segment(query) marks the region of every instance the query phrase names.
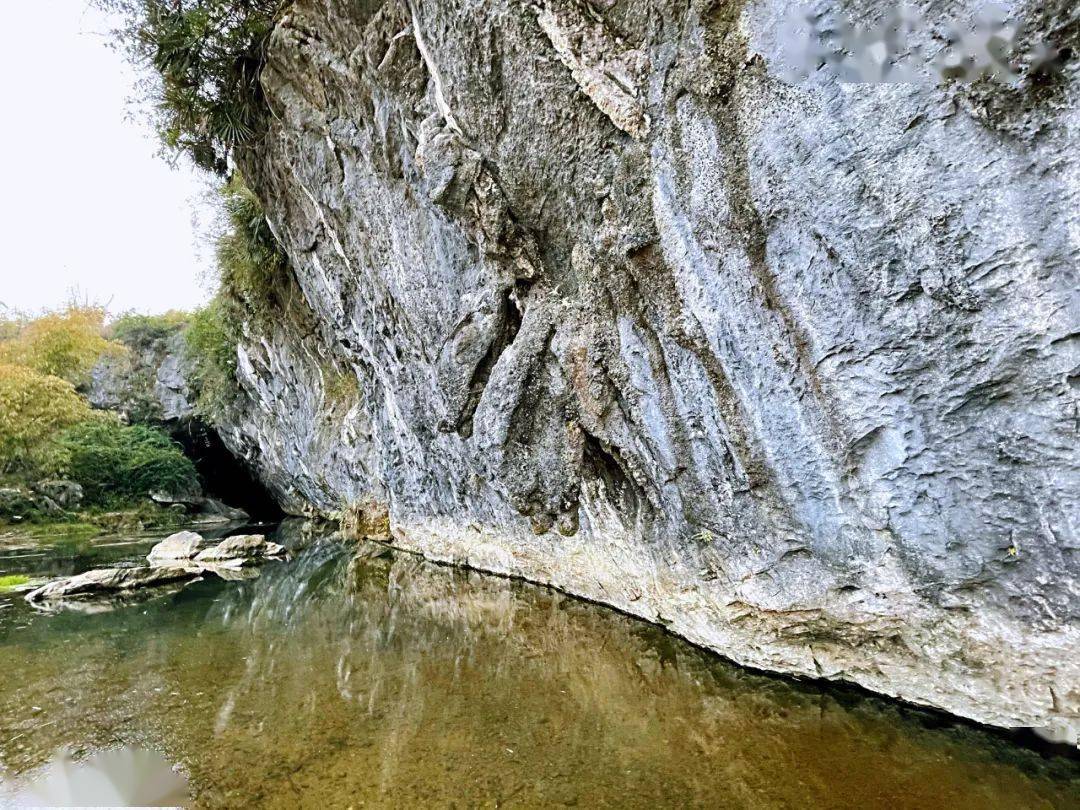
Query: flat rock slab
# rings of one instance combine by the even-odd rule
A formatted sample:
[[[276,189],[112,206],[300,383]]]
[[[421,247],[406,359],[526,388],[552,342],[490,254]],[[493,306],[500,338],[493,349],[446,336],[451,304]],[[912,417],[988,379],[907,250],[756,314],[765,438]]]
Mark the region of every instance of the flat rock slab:
[[[255,579],[260,576],[260,571],[257,566],[251,564],[255,560],[229,560],[222,562],[193,562],[188,565],[202,573],[212,574],[225,581],[237,581]]]
[[[87,595],[128,591],[174,582],[199,576],[201,572],[199,568],[175,566],[160,566],[147,568],[125,568],[97,569],[49,583],[28,593],[25,598],[30,602],[40,602],[77,595]]]

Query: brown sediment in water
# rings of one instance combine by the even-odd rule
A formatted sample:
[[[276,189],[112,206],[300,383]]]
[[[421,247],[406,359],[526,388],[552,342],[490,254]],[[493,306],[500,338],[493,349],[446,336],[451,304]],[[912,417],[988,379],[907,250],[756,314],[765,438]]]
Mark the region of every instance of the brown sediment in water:
[[[255,582],[198,584],[154,602],[97,615],[32,616],[17,604],[0,612],[0,653],[13,676],[0,680],[0,760],[8,774],[29,773],[63,744],[87,751],[124,744],[158,749],[187,771],[198,806],[528,806],[573,804],[598,807],[1073,807],[1080,804],[1080,762],[1027,750],[975,727],[939,723],[940,719],[877,699],[747,672],[638,621],[540,587],[435,565],[368,545],[354,558],[337,544],[316,544],[291,563],[270,567]]]

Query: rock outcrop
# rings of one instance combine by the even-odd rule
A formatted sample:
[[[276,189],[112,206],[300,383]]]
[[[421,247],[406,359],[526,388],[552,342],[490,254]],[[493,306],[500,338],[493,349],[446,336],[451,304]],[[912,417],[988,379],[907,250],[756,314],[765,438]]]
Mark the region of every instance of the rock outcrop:
[[[748,666],[840,680],[996,725],[1044,727],[1069,737],[1080,727],[1080,458],[1077,453],[1080,336],[1077,282],[1080,235],[1080,82],[1070,57],[1080,42],[1077,8],[1066,0],[1009,4],[1028,25],[1022,43],[1053,42],[1066,66],[1051,77],[1028,71],[1016,82],[852,84],[818,72],[796,86],[779,78],[779,28],[788,3],[508,0],[296,0],[273,34],[262,82],[273,113],[268,134],[238,158],[292,264],[296,288],[277,328],[249,334],[238,352],[243,398],[222,435],[293,511],[382,503],[396,544],[436,558],[547,583],[648,619]],[[974,4],[922,3],[933,51],[950,19]],[[871,23],[883,4],[819,2]]]
[[[54,580],[31,590],[24,598],[32,604],[47,610],[80,608],[81,600],[88,598],[110,597],[100,604],[103,610],[125,604],[137,592],[158,592],[162,586],[189,582],[209,573],[225,580],[246,579],[259,575],[249,568],[261,562],[285,558],[287,549],[259,534],[234,535],[216,542],[191,531],[181,531],[167,537],[155,545],[147,555],[148,566],[96,569]]]
[[[181,324],[166,330],[139,330],[128,336],[125,342],[126,352],[104,354],[91,372],[87,395],[92,407],[117,411],[131,420],[145,422],[173,422],[191,419],[194,415],[193,395],[188,384],[184,362],[184,338]]]
[[[64,480],[46,480],[31,485],[29,489],[22,487],[0,487],[0,519],[18,521],[34,516],[60,517],[65,511],[78,508],[83,498],[83,489],[78,483]]]

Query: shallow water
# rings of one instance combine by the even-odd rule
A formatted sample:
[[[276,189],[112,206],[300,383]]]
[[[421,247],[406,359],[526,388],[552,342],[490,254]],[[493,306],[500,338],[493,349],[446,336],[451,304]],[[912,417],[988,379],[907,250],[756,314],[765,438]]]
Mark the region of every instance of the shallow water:
[[[752,673],[725,663],[648,625],[542,588],[438,566],[376,546],[346,547],[324,537],[301,542],[290,532],[279,538],[297,550],[292,562],[268,564],[258,579],[239,582],[206,581],[99,612],[36,613],[17,596],[0,596],[0,761],[9,791],[15,789],[65,745],[78,757],[120,746],[154,749],[187,772],[193,803],[201,806],[438,807],[510,806],[806,808],[829,807],[1023,808],[1080,806],[1080,761],[1027,749],[997,734],[859,694]],[[141,558],[155,538],[128,545],[90,543],[77,554],[62,549],[34,558],[0,551],[0,573],[62,571]]]

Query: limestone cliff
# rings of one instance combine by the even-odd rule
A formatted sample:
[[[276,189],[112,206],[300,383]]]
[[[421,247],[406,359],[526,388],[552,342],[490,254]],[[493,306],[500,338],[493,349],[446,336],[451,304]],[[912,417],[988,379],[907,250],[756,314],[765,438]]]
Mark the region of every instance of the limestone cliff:
[[[793,85],[775,71],[783,3],[536,0],[298,0],[275,28],[262,81],[273,115],[268,135],[239,159],[296,274],[298,316],[239,347],[243,400],[224,435],[292,509],[331,511],[376,502],[388,509],[394,542],[432,557],[551,584],[651,620],[745,665],[840,680],[996,725],[1045,727],[1066,738],[1080,726],[1080,460],[1076,451],[1080,365],[1077,283],[1080,230],[1080,83],[1070,57],[1080,25],[1072,2],[1010,4],[1035,35],[1060,44],[1064,72],[1038,81],[859,85],[820,74]],[[939,30],[975,3],[922,2],[925,19]],[[888,3],[816,3],[871,21]]]

